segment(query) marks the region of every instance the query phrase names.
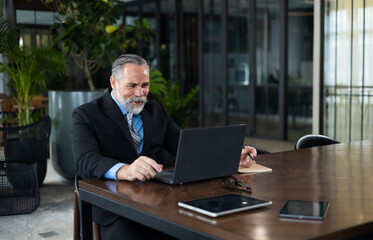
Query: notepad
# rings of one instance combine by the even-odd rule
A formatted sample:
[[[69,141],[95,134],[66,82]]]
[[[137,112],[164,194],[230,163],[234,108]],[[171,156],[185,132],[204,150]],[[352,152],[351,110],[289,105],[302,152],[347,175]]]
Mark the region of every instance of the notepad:
[[[239,167],[238,172],[241,173],[259,173],[268,172],[272,172],[272,169],[265,166],[261,165],[257,163],[253,163],[249,168],[243,167]]]

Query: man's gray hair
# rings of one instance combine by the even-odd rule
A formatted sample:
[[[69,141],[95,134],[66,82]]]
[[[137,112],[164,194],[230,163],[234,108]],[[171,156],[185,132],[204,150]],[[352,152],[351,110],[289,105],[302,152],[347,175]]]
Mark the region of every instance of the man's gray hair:
[[[123,65],[126,65],[124,64],[129,63],[141,66],[141,65],[145,65],[149,68],[148,64],[147,64],[146,60],[139,56],[134,54],[124,54],[120,56],[114,61],[114,62],[112,66],[112,76],[118,81],[120,81],[122,77],[123,69]]]

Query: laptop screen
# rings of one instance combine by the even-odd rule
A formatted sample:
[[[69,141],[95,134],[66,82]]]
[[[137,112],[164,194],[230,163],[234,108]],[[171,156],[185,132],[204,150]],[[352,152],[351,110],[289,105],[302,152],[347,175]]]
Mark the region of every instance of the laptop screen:
[[[180,134],[179,142],[175,165],[174,172],[173,183],[177,184],[207,179],[222,177],[236,174],[238,169],[240,157],[244,140],[246,129],[246,125],[236,125],[234,126],[208,127],[206,128],[190,129],[182,130]]]

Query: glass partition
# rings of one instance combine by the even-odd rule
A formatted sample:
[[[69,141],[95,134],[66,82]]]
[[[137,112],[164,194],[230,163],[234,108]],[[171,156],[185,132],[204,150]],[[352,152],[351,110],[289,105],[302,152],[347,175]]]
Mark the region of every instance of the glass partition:
[[[307,133],[312,133],[312,101],[313,71],[313,28],[314,4],[308,1],[288,0],[288,15],[288,78],[287,80],[288,84],[287,99],[288,140],[295,141]]]
[[[248,48],[249,40],[248,36],[249,12],[249,1],[236,0],[228,1],[228,24],[227,28],[228,54],[228,86],[227,90],[228,120],[229,124],[241,124],[243,123],[248,124],[249,114],[249,63]]]
[[[165,78],[175,80],[181,80],[177,78],[177,67],[176,50],[177,52],[176,45],[177,47],[176,40],[177,42],[176,35],[177,28],[176,25],[176,9],[174,0],[160,0],[161,6],[161,33],[160,37],[161,37],[160,43],[161,53],[161,65],[160,63],[162,73],[164,74]]]
[[[203,93],[204,95],[205,125],[209,126],[220,125],[222,124],[222,72],[222,57],[221,34],[221,15],[220,0],[203,0],[203,7],[204,11],[203,15],[204,19],[203,26],[203,60],[204,64],[203,75],[203,80],[205,88]]]
[[[355,141],[362,139],[371,139],[373,135],[372,127],[373,123],[373,101],[372,103],[373,83],[372,79],[373,71],[372,65],[373,55],[372,47],[373,31],[372,19],[373,13],[373,5],[372,1],[357,0],[355,1],[343,0],[337,1],[325,1],[324,56],[325,65],[324,72],[324,89],[323,93],[325,97],[324,108],[324,128],[325,134],[343,142]]]
[[[156,52],[156,43],[155,45],[157,35],[156,34],[157,25],[156,12],[156,3],[152,2],[148,2],[150,3],[144,3],[142,6],[142,19],[144,19],[150,24],[150,28],[156,33],[152,35],[146,43],[142,43],[141,45],[142,49],[142,55],[147,59],[149,66],[157,68],[157,65],[158,67]]]
[[[276,139],[293,140],[311,131],[312,121],[312,91],[313,1],[304,1],[288,0],[289,6],[284,5],[281,0],[200,0],[185,0],[181,1],[169,0],[153,1],[134,1],[127,4],[126,10],[137,7],[133,12],[138,12],[133,16],[147,19],[155,29],[157,34],[142,51],[152,61],[151,65],[158,66],[167,79],[181,80],[181,96],[194,86],[200,84],[201,97],[198,101],[199,115],[194,126],[211,126],[246,123],[248,127],[248,135]],[[288,52],[282,51],[284,44],[282,40],[288,38]],[[284,35],[283,29],[288,29],[288,36]],[[284,11],[288,13],[287,22],[282,21],[286,19]],[[285,88],[288,93],[285,97],[283,94]],[[287,64],[282,64],[286,58]],[[286,76],[286,66],[288,71]]]
[[[280,36],[281,38],[280,26],[279,1],[272,1],[258,0],[256,3],[256,69],[257,76],[256,81],[256,117],[256,127],[255,131],[257,136],[263,136],[271,138],[275,138],[279,136],[280,132],[279,119],[279,91],[280,69]]]

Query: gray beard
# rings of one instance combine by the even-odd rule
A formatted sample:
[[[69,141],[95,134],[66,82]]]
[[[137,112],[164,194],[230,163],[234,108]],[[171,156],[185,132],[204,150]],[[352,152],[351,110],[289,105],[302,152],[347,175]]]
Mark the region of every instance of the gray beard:
[[[147,99],[144,95],[144,97],[134,97],[127,100],[125,100],[117,93],[118,102],[123,106],[123,107],[127,112],[132,113],[136,115],[140,113],[143,109],[145,105],[146,101],[147,103]],[[140,107],[136,107],[134,109],[131,105],[132,100],[133,101],[142,101],[143,103]]]

